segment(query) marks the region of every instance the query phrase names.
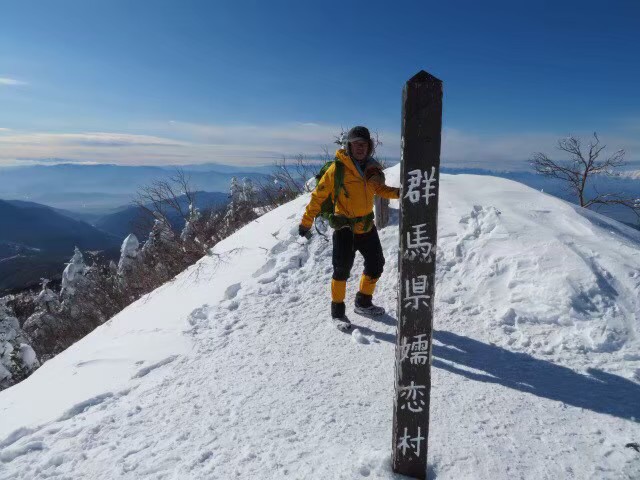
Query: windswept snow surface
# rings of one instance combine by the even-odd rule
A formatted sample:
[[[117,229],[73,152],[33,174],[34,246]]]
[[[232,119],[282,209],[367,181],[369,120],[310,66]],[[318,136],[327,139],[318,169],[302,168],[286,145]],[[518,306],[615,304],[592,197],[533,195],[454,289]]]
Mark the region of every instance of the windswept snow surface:
[[[375,321],[350,313],[354,334],[342,334],[328,320],[332,244],[317,234],[309,243],[296,235],[306,196],[268,213],[218,245],[211,254],[167,284],[136,303],[41,368],[26,381],[0,393],[0,479],[80,478],[103,479],[401,479],[390,470],[397,273],[397,212],[380,234],[387,263],[375,298],[390,313]],[[441,189],[429,467],[430,479],[640,479],[640,453],[624,445],[640,441],[640,235],[634,230],[511,181],[485,176],[441,176]],[[349,283],[348,302],[352,302],[363,262],[358,258]],[[398,167],[387,171],[391,184],[398,184]]]

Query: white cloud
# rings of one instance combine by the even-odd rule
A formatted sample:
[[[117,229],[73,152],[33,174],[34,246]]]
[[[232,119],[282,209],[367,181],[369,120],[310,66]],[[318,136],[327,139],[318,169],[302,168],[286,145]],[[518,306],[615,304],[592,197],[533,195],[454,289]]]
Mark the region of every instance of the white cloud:
[[[18,161],[36,161],[45,162],[57,159],[74,162],[96,162],[129,165],[166,165],[213,162],[240,165],[253,165],[268,164],[279,158],[298,154],[319,155],[325,145],[331,154],[336,146],[332,143],[341,128],[334,125],[296,122],[268,125],[231,125],[201,124],[173,121],[149,126],[145,129],[153,134],[91,132],[73,133],[30,133],[0,130],[0,165],[14,164]],[[473,134],[445,127],[442,148],[442,165],[451,168],[473,167],[495,170],[529,170],[527,159],[537,150],[556,156],[555,144],[563,133],[544,133],[489,135]],[[601,139],[614,149],[622,148],[627,151],[627,159],[640,161],[640,140],[633,136],[626,137],[602,132]],[[377,156],[391,160],[398,159],[400,152],[400,134],[393,131],[379,131],[382,146]],[[586,140],[591,132],[575,133]]]
[[[8,77],[1,77],[0,75],[0,86],[20,86],[27,85],[27,82]]]
[[[640,180],[640,170],[631,170],[627,171],[624,171],[620,173],[619,172],[619,176],[626,178],[630,178],[633,179]]]
[[[20,159],[46,162],[53,158],[58,158],[78,162],[110,162],[122,164],[136,164],[138,159],[145,159],[151,156],[161,158],[169,151],[175,158],[180,158],[180,150],[189,145],[175,140],[148,135],[136,135],[121,133],[88,132],[88,133],[14,133],[0,135],[0,165],[12,163]]]
[[[311,155],[320,154],[325,146],[331,154],[337,147],[334,143],[335,138],[341,131],[341,127],[337,125],[323,124],[308,122],[293,122],[270,125],[230,125],[200,124],[172,121],[165,125],[154,126],[165,135],[217,148],[231,156],[242,156],[246,153],[257,154],[262,158],[278,158],[284,155],[293,155],[301,153]],[[382,145],[378,151],[378,155],[390,157],[399,157],[400,138],[397,132],[379,131]]]
[[[274,148],[285,151],[296,150],[312,148],[319,150],[322,145],[332,144],[334,138],[340,131],[339,127],[331,125],[323,125],[311,123],[290,123],[271,125],[230,125],[198,124],[183,122],[173,121],[168,123],[168,128],[164,128],[164,133],[197,142],[215,145],[231,145],[252,147],[257,146],[266,147],[270,150]]]
[[[555,134],[531,134],[485,135],[465,133],[459,130],[446,128],[443,133],[442,156],[442,163],[450,168],[467,167],[489,169],[493,170],[502,169],[524,170],[528,168],[526,162],[534,151],[546,151],[554,146],[559,136]]]
[[[480,168],[492,170],[529,170],[529,160],[533,153],[540,151],[560,160],[567,159],[566,155],[556,149],[558,139],[571,135],[575,136],[580,139],[586,144],[592,136],[592,132],[521,133],[498,135],[489,135],[471,134],[454,129],[445,129],[443,133],[442,159],[443,165],[453,168],[463,167],[468,168]],[[612,153],[616,150],[623,149],[626,153],[625,158],[632,164],[640,165],[640,139],[633,136],[625,136],[615,132],[603,132],[598,135],[602,142],[610,147],[603,151]]]

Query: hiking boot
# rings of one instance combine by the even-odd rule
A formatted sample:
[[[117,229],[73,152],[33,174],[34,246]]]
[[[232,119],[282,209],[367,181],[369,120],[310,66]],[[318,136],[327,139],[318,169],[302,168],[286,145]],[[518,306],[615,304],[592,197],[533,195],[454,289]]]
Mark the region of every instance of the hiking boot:
[[[377,306],[372,303],[372,296],[359,292],[356,295],[354,312],[364,316],[374,317],[379,316],[385,313],[385,309],[381,307]]]
[[[332,302],[331,307],[331,311],[332,321],[337,328],[345,333],[351,329],[351,324],[349,320],[345,314],[345,304],[342,302],[338,303],[336,302]]]

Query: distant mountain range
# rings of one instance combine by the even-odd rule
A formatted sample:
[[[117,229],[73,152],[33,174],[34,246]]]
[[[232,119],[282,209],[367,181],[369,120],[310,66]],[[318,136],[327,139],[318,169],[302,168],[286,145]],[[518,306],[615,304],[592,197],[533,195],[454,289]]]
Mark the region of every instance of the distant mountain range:
[[[166,179],[175,173],[177,167],[138,166],[58,164],[56,165],[38,165],[0,168],[0,198],[8,198],[41,203],[57,208],[69,210],[88,219],[108,213],[113,213],[114,209],[130,203],[139,189],[157,180]],[[227,192],[232,177],[247,178],[254,180],[265,180],[274,167],[270,166],[256,167],[242,167],[212,164],[179,167],[190,179],[193,190],[213,192]]]
[[[84,251],[99,251],[111,256],[116,256],[121,239],[94,227],[85,222],[79,221],[64,215],[52,208],[30,202],[0,200],[0,291],[37,284],[41,278],[55,278],[60,276],[65,262],[71,257],[75,246]]]
[[[72,253],[75,246],[84,250],[100,250],[111,247],[118,243],[118,238],[99,230],[85,222],[79,221],[64,215],[52,208],[31,202],[11,201],[0,200],[0,242],[19,244],[29,248],[54,252]]]
[[[130,233],[134,233],[140,238],[145,237],[149,231],[152,220],[147,212],[137,205],[131,205],[122,208],[113,213],[102,216],[91,222],[95,227],[103,231],[117,236],[123,238]],[[194,206],[201,210],[219,207],[226,205],[229,201],[229,194],[218,192],[209,192],[199,191],[193,193],[194,201]],[[171,223],[177,230],[181,230],[184,225],[184,221],[177,211],[168,208],[167,214]],[[178,199],[182,209],[186,212],[189,206],[186,196],[182,196]]]
[[[71,256],[76,246],[84,252],[99,252],[104,259],[118,259],[120,242],[130,233],[135,233],[141,240],[145,238],[151,227],[153,219],[148,212],[136,205],[124,206],[112,213],[93,217],[89,223],[78,219],[77,213],[30,202],[15,200],[0,200],[0,294],[3,290],[26,287],[37,284],[41,278],[56,279],[60,277],[65,263]],[[195,206],[201,210],[220,207],[228,203],[229,197],[228,193],[199,191],[193,193]],[[179,230],[184,226],[184,219],[176,212],[168,209],[167,214],[172,225]],[[178,200],[184,211],[188,211],[188,199],[183,195]]]

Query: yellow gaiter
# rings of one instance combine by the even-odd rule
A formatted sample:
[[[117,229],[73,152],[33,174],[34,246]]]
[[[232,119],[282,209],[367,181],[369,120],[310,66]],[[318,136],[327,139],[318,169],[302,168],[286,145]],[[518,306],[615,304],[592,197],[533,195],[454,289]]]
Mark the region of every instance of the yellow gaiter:
[[[362,274],[359,287],[359,291],[364,294],[369,295],[373,295],[375,288],[376,284],[378,280],[377,278],[373,278],[364,274]]]
[[[343,303],[346,295],[346,281],[332,279],[331,286],[331,290],[332,302],[339,303]]]

